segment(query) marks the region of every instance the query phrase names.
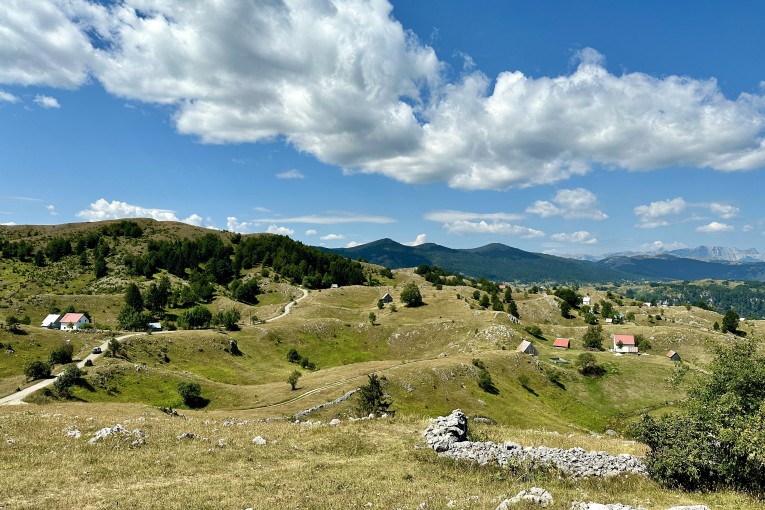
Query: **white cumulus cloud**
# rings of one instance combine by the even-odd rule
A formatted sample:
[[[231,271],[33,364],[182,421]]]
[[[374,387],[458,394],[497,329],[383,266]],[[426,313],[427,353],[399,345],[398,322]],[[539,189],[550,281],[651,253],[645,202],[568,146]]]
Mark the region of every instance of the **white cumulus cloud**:
[[[56,109],[60,108],[60,104],[56,98],[49,96],[41,95],[37,95],[34,100],[34,102],[43,108],[48,109]]]
[[[726,98],[715,80],[670,75],[657,77],[638,72],[615,74],[606,69],[604,57],[589,47],[579,52],[577,68],[564,75],[531,77],[517,70],[505,70],[493,78],[468,64],[456,81],[449,81],[433,48],[423,43],[397,21],[388,0],[347,0],[333,2],[302,0],[232,2],[222,9],[214,0],[123,1],[105,4],[91,0],[6,0],[0,3],[0,83],[74,88],[97,79],[109,93],[133,101],[170,106],[177,131],[213,144],[280,140],[325,162],[352,171],[379,173],[407,183],[441,181],[460,189],[502,189],[550,183],[589,172],[594,164],[644,171],[679,165],[725,171],[750,170],[765,166],[765,95],[745,92],[733,99]]]
[[[328,235],[321,236],[320,239],[326,241],[340,240],[345,239],[345,236],[341,234],[326,234]]]
[[[501,235],[518,236],[526,238],[535,238],[545,236],[543,232],[523,226],[501,222],[495,222],[489,223],[483,220],[475,222],[459,220],[450,223],[446,223],[442,226],[450,233],[463,234],[490,234]]]
[[[309,229],[305,231],[305,235],[309,236],[313,236],[317,234],[318,233],[317,230],[313,229]]]
[[[361,246],[359,245],[363,244],[355,241],[351,241],[347,243],[345,247],[348,248],[352,248],[357,246]]]
[[[0,102],[18,103],[19,99],[18,97],[10,93],[0,90]]]
[[[426,234],[423,233],[416,236],[416,238],[414,241],[410,242],[402,243],[408,246],[413,246],[411,247],[419,246],[427,242],[427,238]]]
[[[706,233],[713,233],[730,232],[734,230],[733,226],[723,223],[714,221],[706,225],[701,226],[695,229],[697,232]]]
[[[600,210],[599,211],[597,198],[595,194],[583,188],[578,188],[574,189],[562,189],[557,191],[551,202],[538,200],[526,209],[527,213],[537,214],[542,217],[558,216],[559,215],[566,219],[581,219],[604,220],[609,216]]]
[[[737,217],[740,211],[737,207],[731,205],[718,203],[710,203],[710,211],[715,214],[721,218],[726,219],[731,219]]]
[[[278,226],[273,224],[268,226],[266,232],[271,234],[275,234],[287,236],[294,234],[294,230],[287,228],[288,227]]]
[[[592,233],[585,231],[576,231],[578,232],[564,233],[558,233],[551,235],[551,239],[560,242],[580,244],[594,244],[598,242],[597,238]]]
[[[646,205],[641,205],[634,208],[634,212],[638,218],[639,223],[635,226],[642,228],[655,228],[669,225],[667,218],[681,213],[686,209],[687,205],[686,201],[681,196],[673,199],[653,202]]]
[[[206,227],[212,227],[212,222],[210,218],[205,219],[196,214],[192,214],[185,218],[179,220],[174,211],[165,209],[149,208],[129,204],[125,202],[117,201],[113,201],[109,202],[102,198],[90,204],[88,208],[77,212],[76,216],[87,221],[98,221],[127,218],[149,218],[161,221],[176,221],[198,226],[202,226],[203,221],[207,223]]]
[[[50,204],[51,205],[47,205],[46,208],[51,216],[55,216],[59,213],[56,210],[54,205]]]

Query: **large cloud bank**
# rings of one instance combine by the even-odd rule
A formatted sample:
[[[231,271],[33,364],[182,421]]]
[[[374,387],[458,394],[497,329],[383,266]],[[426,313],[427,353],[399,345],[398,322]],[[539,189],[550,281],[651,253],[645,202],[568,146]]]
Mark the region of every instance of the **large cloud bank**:
[[[325,162],[353,171],[380,173],[403,182],[418,183],[440,181],[461,189],[502,189],[552,183],[589,171],[597,164],[638,171],[681,165],[729,171],[756,169],[765,164],[763,95],[742,94],[736,99],[725,98],[715,81],[676,76],[654,77],[641,73],[611,74],[597,50],[581,50],[578,67],[568,75],[532,78],[518,71],[501,72],[495,79],[475,70],[449,82],[436,53],[397,22],[387,0],[262,0],[246,2],[218,0],[126,0],[107,6],[85,0],[6,0],[0,4],[0,84],[75,88],[97,79],[110,93],[133,101],[172,106],[177,130],[208,143],[233,143],[281,140]]]

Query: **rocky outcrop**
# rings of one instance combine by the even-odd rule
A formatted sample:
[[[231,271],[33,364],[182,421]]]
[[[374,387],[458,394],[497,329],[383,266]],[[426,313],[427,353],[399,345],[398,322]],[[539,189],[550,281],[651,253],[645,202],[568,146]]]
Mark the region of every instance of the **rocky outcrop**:
[[[502,501],[496,508],[496,510],[509,510],[511,506],[515,505],[522,502],[533,503],[545,507],[553,503],[553,497],[548,491],[542,488],[532,487],[531,489],[523,490],[512,498]]]
[[[581,448],[566,449],[543,447],[526,447],[510,442],[500,443],[467,441],[468,419],[461,410],[455,410],[448,416],[435,418],[424,433],[425,439],[429,446],[442,456],[456,459],[476,462],[482,465],[497,464],[503,467],[524,463],[533,467],[553,467],[574,478],[597,476],[607,477],[622,474],[646,474],[645,466],[641,458],[629,454],[611,455],[605,452],[586,451]]]
[[[456,443],[465,442],[467,439],[468,421],[467,417],[461,410],[457,409],[449,415],[445,417],[438,417],[430,421],[434,424],[426,429],[424,433],[427,444],[437,452],[442,453],[450,451]]]
[[[145,436],[139,428],[132,431],[128,430],[120,424],[118,424],[113,427],[106,427],[101,429],[89,440],[89,444],[95,444],[111,436],[117,436],[125,438],[135,438],[131,443],[131,446],[139,446],[145,444]]]

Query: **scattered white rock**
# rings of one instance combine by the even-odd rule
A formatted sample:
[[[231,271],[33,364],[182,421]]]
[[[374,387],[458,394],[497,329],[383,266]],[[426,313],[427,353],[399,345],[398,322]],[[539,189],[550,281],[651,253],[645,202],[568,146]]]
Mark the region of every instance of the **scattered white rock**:
[[[70,437],[79,438],[81,437],[81,433],[79,430],[75,429],[74,430],[70,430],[67,432],[67,436]]]
[[[252,439],[252,443],[259,446],[266,445],[267,443],[266,439],[260,436],[257,436]]]
[[[220,438],[217,443],[217,447],[222,448],[226,446],[226,440],[222,438]]]
[[[14,445],[16,441],[12,438],[8,438],[6,441],[9,446],[13,446]]]
[[[341,424],[341,420],[336,418],[335,418],[331,420],[329,424],[332,426],[336,426]]]
[[[196,437],[194,433],[189,432],[185,432],[177,436],[177,440],[188,440],[193,439]]]
[[[547,506],[553,503],[552,495],[546,489],[535,487],[530,488],[532,489],[523,490],[511,499],[503,501],[497,508],[499,510],[505,510],[508,506],[501,507],[507,503],[513,505],[522,502],[531,502],[543,506]]]
[[[709,510],[711,509],[707,506],[703,505],[692,505],[688,506],[674,506],[666,510]]]

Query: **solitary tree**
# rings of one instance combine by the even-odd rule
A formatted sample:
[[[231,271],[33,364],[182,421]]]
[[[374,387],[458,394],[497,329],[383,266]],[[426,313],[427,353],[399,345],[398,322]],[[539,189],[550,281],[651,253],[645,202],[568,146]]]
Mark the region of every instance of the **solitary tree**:
[[[603,339],[602,330],[602,326],[598,325],[590,325],[585,333],[583,337],[583,345],[585,349],[596,350],[603,350],[603,344],[602,346]]]
[[[182,382],[177,385],[177,390],[183,401],[188,407],[194,407],[198,404],[201,394],[201,388],[200,384],[193,382]]]
[[[376,316],[374,312],[369,312],[368,318],[371,325],[374,325],[376,321]]]
[[[373,414],[378,416],[386,412],[391,404],[386,398],[384,391],[384,385],[387,381],[384,377],[380,378],[375,374],[368,374],[368,384],[360,386],[358,391],[359,397],[359,401],[357,405],[357,411],[362,415],[366,415]]]
[[[722,325],[722,333],[730,332],[736,334],[738,330],[739,318],[738,314],[734,310],[730,309],[725,314],[723,318]]]
[[[287,382],[291,385],[291,390],[296,390],[298,381],[302,374],[300,371],[296,370],[289,375]]]
[[[401,300],[409,307],[417,307],[423,305],[423,301],[422,296],[419,289],[417,285],[413,283],[408,283],[404,288],[401,293]]]
[[[566,301],[561,301],[560,306],[560,312],[562,317],[565,318],[569,318],[571,307],[571,305]]]

